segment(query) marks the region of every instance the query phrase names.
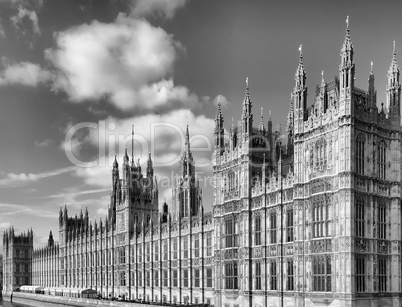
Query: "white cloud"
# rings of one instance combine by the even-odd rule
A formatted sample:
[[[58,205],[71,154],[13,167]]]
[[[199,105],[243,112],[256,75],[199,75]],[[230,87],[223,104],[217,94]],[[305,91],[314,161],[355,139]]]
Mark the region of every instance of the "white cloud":
[[[35,34],[39,35],[41,34],[41,30],[40,30],[38,18],[36,13],[33,9],[32,11],[25,8],[20,5],[18,8],[18,13],[10,18],[16,28],[16,29],[20,30],[21,24],[22,24],[24,19],[28,18],[32,24],[32,29]]]
[[[133,2],[132,8],[131,12],[133,16],[140,17],[145,16],[156,13],[170,19],[173,17],[176,11],[184,6],[187,1],[185,0],[138,0]]]
[[[180,45],[167,33],[163,29],[155,27],[146,21],[130,18],[120,13],[114,23],[102,23],[97,21],[71,28],[56,35],[57,48],[46,50],[46,58],[55,66],[57,73],[57,77],[54,83],[55,90],[64,90],[73,102],[94,101],[107,97],[116,107],[124,110],[136,107],[147,109],[152,109],[157,106],[173,103],[178,100],[184,103],[188,101],[196,100],[185,87],[175,87],[171,78],[174,63],[177,57],[176,52]]]
[[[56,176],[74,171],[77,168],[75,166],[69,167],[68,167],[40,173],[32,174],[34,173],[18,173],[20,174],[12,173],[7,173],[6,178],[0,179],[0,187],[5,186],[17,186],[25,184],[29,182],[33,182],[42,179],[50,177]]]
[[[28,62],[23,62],[9,65],[1,72],[0,77],[0,85],[11,85],[18,84],[35,87],[40,83],[45,83],[49,82],[52,78],[52,74],[48,71],[42,69],[39,65]]]

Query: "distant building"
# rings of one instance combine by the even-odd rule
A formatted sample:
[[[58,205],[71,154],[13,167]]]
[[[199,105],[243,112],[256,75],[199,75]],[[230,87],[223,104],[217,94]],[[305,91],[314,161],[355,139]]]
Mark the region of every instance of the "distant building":
[[[69,216],[66,207],[59,214],[59,244],[55,244],[51,234],[47,246],[34,251],[32,262],[32,284],[49,288],[55,295],[78,296],[83,289],[92,288],[102,296],[179,303],[209,303],[218,307],[313,306],[402,306],[401,231],[401,119],[400,110],[401,80],[394,47],[391,63],[387,76],[386,104],[378,108],[373,70],[368,77],[368,88],[364,90],[355,87],[354,51],[348,26],[340,54],[339,76],[330,82],[320,81],[310,106],[307,102],[306,74],[301,51],[287,121],[286,132],[273,131],[271,117],[266,125],[262,115],[258,127],[253,127],[252,100],[247,81],[241,120],[225,133],[220,103],[215,121],[214,173],[217,180],[213,192],[213,213],[203,213],[202,194],[197,180],[190,147],[188,126],[186,133],[186,146],[180,162],[180,174],[174,188],[172,205],[163,204],[162,211],[158,212],[158,189],[150,156],[145,171],[125,151],[121,177],[117,157],[112,170],[112,187],[108,217],[91,223],[86,212],[74,217]],[[30,250],[32,233],[20,245],[12,243],[5,245],[5,289],[15,288],[23,281],[12,279],[15,263],[11,256],[18,249]],[[15,242],[13,231],[6,234],[5,242]]]
[[[5,231],[3,235],[3,259],[2,264],[3,268],[3,292],[9,293],[18,289],[23,285],[28,285],[32,284],[32,264],[33,242],[33,232],[31,228],[28,232],[17,235],[14,233],[14,229],[12,226],[10,229]]]

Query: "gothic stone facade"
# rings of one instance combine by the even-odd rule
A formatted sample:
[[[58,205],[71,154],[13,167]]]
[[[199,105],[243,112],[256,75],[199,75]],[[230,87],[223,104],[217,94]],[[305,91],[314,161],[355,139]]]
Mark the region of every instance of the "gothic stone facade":
[[[2,260],[2,271],[3,291],[7,293],[14,291],[23,285],[28,285],[32,284],[32,264],[33,242],[33,233],[32,229],[28,230],[27,233],[21,233],[20,235],[16,235],[13,227],[11,227],[3,233],[3,255],[0,259]]]
[[[215,144],[213,159],[216,181],[212,214],[204,214],[199,186],[196,180],[187,129],[186,148],[180,163],[180,175],[174,190],[171,209],[164,203],[162,212],[158,212],[158,190],[150,158],[144,177],[139,163],[129,162],[127,151],[123,159],[123,175],[120,179],[117,159],[113,167],[111,201],[107,218],[93,224],[88,220],[88,212],[70,218],[66,209],[60,211],[59,245],[50,240],[47,247],[35,250],[32,260],[33,284],[50,288],[58,295],[67,295],[77,289],[93,288],[105,297],[111,296],[183,303],[207,302],[220,307],[253,306],[402,306],[401,263],[401,178],[400,72],[396,60],[395,46],[387,77],[386,104],[378,108],[373,71],[369,74],[367,91],[355,87],[354,51],[348,27],[340,56],[339,74],[334,80],[317,85],[313,106],[307,107],[306,71],[303,64],[301,50],[284,138],[280,129],[273,131],[271,118],[266,126],[262,116],[258,128],[253,127],[252,103],[247,82],[241,120],[225,135],[220,104],[215,121]],[[7,252],[4,265],[6,275],[10,269]]]

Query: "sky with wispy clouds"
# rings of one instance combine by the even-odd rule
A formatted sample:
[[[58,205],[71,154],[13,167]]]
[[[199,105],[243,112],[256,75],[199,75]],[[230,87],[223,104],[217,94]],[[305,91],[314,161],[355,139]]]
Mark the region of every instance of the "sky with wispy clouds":
[[[117,153],[120,164],[125,146],[131,151],[131,126],[135,125],[134,154],[145,169],[149,151],[152,156],[160,185],[159,203],[170,202],[172,182],[184,144],[183,138],[186,122],[190,126],[191,143],[202,183],[204,207],[210,211],[213,199],[210,179],[212,175],[211,149],[217,101],[221,99],[226,128],[240,117],[246,77],[248,77],[256,124],[260,122],[260,108],[263,107],[265,123],[271,109],[274,126],[285,123],[298,60],[298,47],[302,44],[309,89],[309,100],[312,105],[316,83],[320,83],[322,70],[326,81],[332,80],[338,71],[340,48],[344,38],[346,15],[350,16],[351,37],[355,48],[356,85],[365,90],[372,60],[379,102],[384,100],[386,70],[390,66],[393,39],[398,49],[402,44],[402,3],[398,1],[325,1],[155,0],[0,0],[0,232],[12,224],[19,232],[33,226],[36,247],[45,244],[50,229],[57,235],[59,207],[67,205],[70,215],[87,206],[92,220],[105,217],[110,195],[112,161]]]

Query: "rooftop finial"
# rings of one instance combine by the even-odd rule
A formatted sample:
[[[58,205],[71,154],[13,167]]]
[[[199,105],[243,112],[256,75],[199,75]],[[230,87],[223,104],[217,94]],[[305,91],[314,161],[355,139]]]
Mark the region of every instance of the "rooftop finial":
[[[261,107],[261,120],[260,125],[259,127],[260,131],[264,131],[265,129],[264,121],[263,116],[263,107]]]
[[[346,31],[349,32],[350,31],[349,26],[349,16],[347,16],[346,20],[346,24],[347,26]]]
[[[134,125],[132,125],[132,145],[131,143],[132,147],[132,162],[134,162]]]
[[[373,74],[373,61],[371,61],[370,65],[371,63],[370,74]]]
[[[246,78],[246,87],[248,88],[249,87],[248,78],[247,76]]]
[[[325,83],[324,78],[324,72],[322,69],[321,76],[322,78],[321,83],[324,84]]]
[[[301,43],[299,47],[300,61],[301,61],[303,56],[302,55],[302,45]]]
[[[393,61],[396,62],[396,44],[394,39],[393,44]]]

